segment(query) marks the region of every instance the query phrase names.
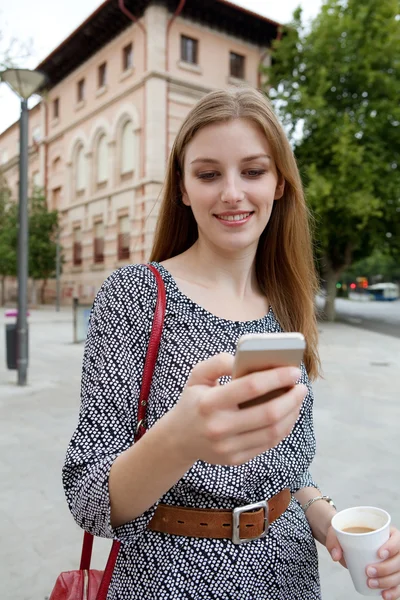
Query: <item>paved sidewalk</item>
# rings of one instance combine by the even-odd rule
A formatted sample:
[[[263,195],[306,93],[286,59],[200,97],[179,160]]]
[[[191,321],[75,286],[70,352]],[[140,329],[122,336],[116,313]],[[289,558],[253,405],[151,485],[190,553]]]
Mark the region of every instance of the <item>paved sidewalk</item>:
[[[52,308],[30,312],[30,346],[29,385],[25,388],[16,387],[16,373],[5,368],[4,311],[0,313],[0,443],[2,451],[0,462],[1,485],[0,494],[1,541],[0,546],[0,600],[44,600],[49,594],[59,571],[77,568],[82,535],[66,508],[60,475],[66,447],[76,422],[79,403],[80,373],[83,345],[72,344],[72,314],[69,308],[57,313]],[[400,525],[399,484],[400,449],[399,438],[400,410],[399,394],[400,382],[400,339],[353,328],[343,324],[321,324],[321,351],[325,378],[315,384],[315,425],[318,443],[318,453],[312,471],[322,490],[334,497],[339,509],[360,503],[382,506],[392,514],[394,522]],[[347,571],[332,562],[324,549],[320,548],[323,600],[357,600],[361,597],[354,590]],[[96,540],[93,565],[103,568],[109,547],[109,541]]]

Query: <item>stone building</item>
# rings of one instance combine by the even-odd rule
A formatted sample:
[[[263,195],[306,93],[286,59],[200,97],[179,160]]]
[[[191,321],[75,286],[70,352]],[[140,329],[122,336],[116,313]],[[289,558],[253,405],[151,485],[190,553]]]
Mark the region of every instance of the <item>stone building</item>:
[[[61,227],[60,240],[64,261],[61,280],[62,300],[68,303],[73,295],[85,303],[91,302],[97,289],[112,270],[126,263],[145,261],[150,251],[167,156],[181,122],[194,103],[210,90],[245,83],[258,88],[261,84],[260,66],[269,62],[271,42],[278,34],[278,24],[224,0],[136,0],[106,0],[37,67],[48,76],[48,91],[39,104],[30,111],[29,137],[30,141],[29,175],[31,185],[43,187],[50,207],[59,210]],[[18,160],[19,128],[17,122],[0,135],[0,165],[14,196],[18,197]],[[15,296],[16,283],[10,280],[7,287],[9,299]],[[55,285],[47,285],[50,301],[54,300]]]

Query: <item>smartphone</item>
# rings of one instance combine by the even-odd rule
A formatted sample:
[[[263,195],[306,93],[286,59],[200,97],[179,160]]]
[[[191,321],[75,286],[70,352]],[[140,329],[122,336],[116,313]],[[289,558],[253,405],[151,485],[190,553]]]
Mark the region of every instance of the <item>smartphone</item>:
[[[258,371],[285,366],[300,366],[306,346],[305,338],[301,333],[293,332],[289,333],[248,334],[241,337],[238,342],[235,358],[233,374],[232,379],[237,378]],[[281,388],[272,391],[262,396],[243,403],[239,404],[239,408],[245,408],[265,402],[281,395],[291,388]]]

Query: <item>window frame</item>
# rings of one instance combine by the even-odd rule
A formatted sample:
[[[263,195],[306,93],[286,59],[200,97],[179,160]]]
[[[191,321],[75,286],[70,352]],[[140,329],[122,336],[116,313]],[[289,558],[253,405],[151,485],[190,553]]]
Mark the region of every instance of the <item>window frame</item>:
[[[98,138],[96,143],[95,166],[95,183],[98,189],[105,187],[109,179],[109,156],[108,139],[106,133],[103,132]],[[101,154],[101,148],[100,144],[105,143],[105,166],[100,162]],[[101,173],[102,169],[101,168],[103,165],[105,168],[103,173]]]
[[[81,266],[82,264],[82,240],[78,241],[75,239],[76,235],[76,232],[80,232],[81,236],[82,234],[82,228],[80,227],[74,227],[73,232],[72,261],[73,266]]]
[[[59,112],[60,104],[60,98],[58,97],[54,99],[53,100],[53,119],[59,119],[59,115],[60,111]]]
[[[99,65],[98,68],[98,89],[100,89],[104,88],[107,84],[107,62],[105,61]]]
[[[129,43],[123,47],[122,52],[122,72],[126,72],[132,69],[133,67],[133,43],[131,42]]]
[[[120,129],[120,146],[119,150],[120,154],[119,167],[119,177],[120,181],[125,181],[130,179],[134,176],[137,157],[137,147],[135,135],[133,128],[133,120],[127,120]],[[128,154],[124,151],[130,149],[126,147],[126,141],[125,135],[129,134],[130,138],[129,141],[132,145],[132,162],[128,162],[128,168],[125,168]],[[126,130],[130,133],[125,134]],[[127,129],[131,127],[131,130]]]
[[[93,248],[93,260],[94,264],[100,264],[104,263],[105,236],[104,233],[104,221],[96,221],[94,224]],[[99,225],[103,225],[103,237],[96,237],[96,230]]]
[[[118,224],[117,247],[117,256],[119,261],[129,260],[130,256],[130,244],[129,221],[129,215],[121,215],[118,219]],[[128,231],[126,232],[121,231],[121,222],[123,219],[127,219],[128,225]],[[125,240],[127,240],[127,244],[123,244]]]
[[[181,48],[180,57],[182,62],[193,65],[199,65],[199,40],[195,38],[191,38],[191,37],[181,33]],[[190,52],[189,51],[190,46],[187,45],[187,42],[191,42],[193,45],[191,49],[193,56],[189,56]],[[193,58],[193,60],[190,59]]]
[[[84,101],[85,99],[85,78],[81,78],[77,83],[77,102],[79,103]]]
[[[87,177],[87,168],[85,152],[85,146],[81,142],[76,149],[74,161],[74,169],[73,173],[74,177],[74,187],[76,195],[80,196],[84,194],[86,190],[88,182]],[[79,181],[80,175],[82,179],[82,182]],[[82,164],[81,165],[80,160],[82,160]],[[82,158],[80,158],[82,152]],[[81,182],[83,185],[79,185]]]
[[[245,80],[246,56],[230,50],[229,59],[229,68],[230,76],[236,79]],[[239,70],[235,72],[235,68],[239,65]],[[237,59],[241,59],[238,62]],[[236,65],[234,64],[236,60]]]

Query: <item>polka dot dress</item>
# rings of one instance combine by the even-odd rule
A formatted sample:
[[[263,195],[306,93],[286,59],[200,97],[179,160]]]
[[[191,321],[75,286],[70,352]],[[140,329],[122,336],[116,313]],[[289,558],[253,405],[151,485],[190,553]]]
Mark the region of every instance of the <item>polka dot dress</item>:
[[[108,479],[111,466],[118,455],[132,445],[135,434],[141,379],[157,294],[155,276],[143,265],[131,265],[114,272],[101,287],[94,304],[84,354],[79,422],[69,446],[63,472],[63,482],[70,510],[79,525],[93,534],[121,540],[121,547],[107,600],[316,600],[320,598],[317,551],[309,525],[298,502],[294,497],[285,513],[270,526],[267,537],[237,546],[228,539],[191,538],[158,533],[147,529],[158,502],[135,520],[115,529],[111,528]],[[269,498],[288,486],[293,492],[304,486],[314,485],[308,470],[315,453],[312,413],[313,394],[304,368],[301,379],[309,388],[298,420],[290,435],[277,446],[240,466],[218,466],[199,461],[158,501],[168,504],[204,508],[231,509]],[[272,310],[262,319],[245,322],[235,322],[216,317],[192,301],[179,290],[171,274],[158,263],[154,263],[165,283],[167,303],[164,327],[149,399],[147,421],[148,429],[178,402],[193,365],[220,352],[234,353],[238,338],[244,333],[273,332],[281,330]]]

